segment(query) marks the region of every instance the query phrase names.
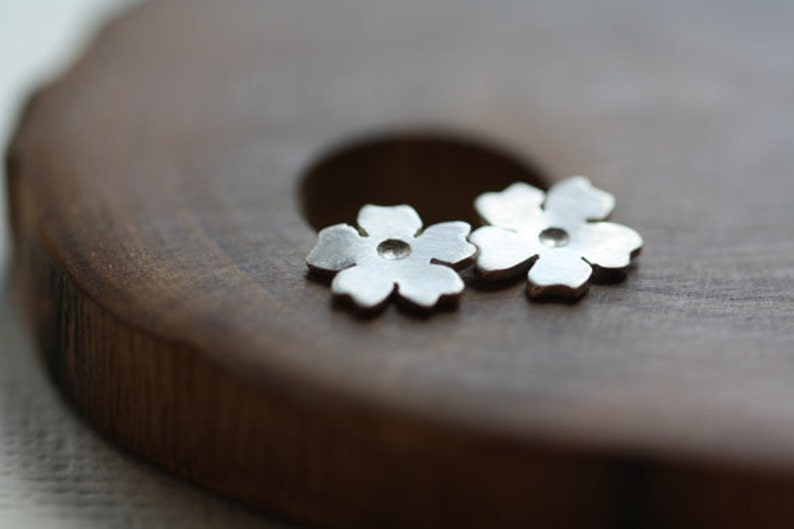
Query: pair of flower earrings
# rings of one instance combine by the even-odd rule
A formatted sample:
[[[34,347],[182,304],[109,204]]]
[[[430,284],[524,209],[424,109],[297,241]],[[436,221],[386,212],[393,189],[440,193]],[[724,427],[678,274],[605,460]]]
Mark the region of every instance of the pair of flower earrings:
[[[457,271],[476,263],[476,269],[484,279],[505,279],[527,272],[529,293],[532,298],[548,297],[577,298],[585,292],[595,270],[625,270],[642,249],[643,241],[637,232],[625,226],[605,221],[615,207],[613,195],[594,187],[586,177],[577,176],[563,180],[551,187],[547,193],[525,183],[515,183],[502,191],[482,194],[475,200],[475,208],[485,225],[471,233],[470,224],[460,221],[443,222],[423,229],[422,219],[409,205],[387,206],[366,205],[359,212],[356,228],[348,224],[336,224],[319,232],[319,241],[307,258],[307,264],[312,271],[335,274],[331,287],[334,295],[350,298],[360,309],[371,310],[383,306],[394,294],[423,309],[432,309],[443,299],[457,298],[466,286]]]

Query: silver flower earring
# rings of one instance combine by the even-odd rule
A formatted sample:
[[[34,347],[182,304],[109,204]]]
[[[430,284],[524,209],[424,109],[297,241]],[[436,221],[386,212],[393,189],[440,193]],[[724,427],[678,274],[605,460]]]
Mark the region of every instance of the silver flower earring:
[[[480,216],[488,225],[474,231],[469,240],[479,248],[477,269],[485,279],[499,279],[515,276],[528,270],[529,292],[532,297],[560,296],[565,297],[578,297],[586,291],[594,269],[622,270],[628,267],[632,259],[640,253],[643,243],[639,233],[625,226],[605,221],[614,208],[615,200],[612,195],[594,187],[586,177],[576,176],[562,181],[551,187],[547,193],[525,183],[516,183],[501,192],[486,193],[476,198],[475,207]]]
[[[358,212],[358,229],[345,223],[324,228],[319,234],[319,240],[307,258],[307,264],[312,271],[336,274],[330,287],[335,295],[349,298],[362,309],[373,309],[384,305],[393,293],[421,308],[430,309],[442,299],[459,297],[464,288],[464,282],[453,268],[461,268],[471,264],[477,249],[466,241],[471,229],[468,223],[458,221],[439,223],[422,230],[422,222],[415,209],[406,205],[388,207],[367,205]]]

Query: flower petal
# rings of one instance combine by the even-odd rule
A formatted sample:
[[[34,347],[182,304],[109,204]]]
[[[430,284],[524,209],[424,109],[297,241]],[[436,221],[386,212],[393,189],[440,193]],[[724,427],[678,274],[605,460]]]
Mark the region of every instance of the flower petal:
[[[377,239],[397,239],[407,241],[415,236],[422,227],[421,219],[415,210],[408,205],[386,206],[366,205],[359,210],[358,224],[368,235]]]
[[[545,211],[554,218],[573,219],[584,221],[606,219],[615,207],[615,200],[614,196],[593,186],[587,177],[581,176],[574,176],[561,181],[553,185],[548,191],[544,207]]]
[[[399,295],[417,306],[424,308],[430,308],[437,304],[442,296],[457,296],[464,290],[464,282],[456,272],[447,266],[432,264],[428,265],[412,262],[410,266],[399,267],[398,290]]]
[[[320,231],[318,242],[308,256],[306,260],[308,266],[315,271],[330,272],[339,271],[354,265],[364,245],[364,241],[357,230],[348,224],[338,224],[326,228]]]
[[[517,232],[493,226],[484,226],[474,231],[470,237],[470,241],[480,249],[477,259],[477,270],[487,279],[500,279],[516,275],[524,269],[531,259],[538,255],[540,250],[538,240]]]
[[[476,254],[477,248],[466,240],[471,230],[469,223],[459,221],[453,221],[433,225],[423,231],[421,235],[416,238],[412,244],[413,255],[423,260],[441,263],[453,266],[469,264],[471,259]]]
[[[541,206],[544,199],[544,192],[528,184],[519,182],[513,184],[501,192],[484,193],[475,200],[475,207],[480,217],[489,224],[510,229],[520,229],[527,226],[536,217],[542,213]]]
[[[529,292],[532,297],[553,296],[578,297],[587,289],[587,284],[592,274],[592,267],[575,253],[567,249],[550,250],[543,252],[540,257],[533,265],[528,274],[529,284]]]
[[[623,225],[609,222],[598,222],[582,226],[576,233],[575,242],[571,249],[576,251],[586,259],[590,264],[609,269],[622,269],[628,267],[632,258],[641,250],[643,243],[641,236],[634,230]]]
[[[337,295],[348,296],[361,308],[373,308],[385,303],[395,288],[395,280],[388,274],[384,274],[382,269],[378,267],[362,266],[355,266],[338,273],[332,283],[332,292]]]

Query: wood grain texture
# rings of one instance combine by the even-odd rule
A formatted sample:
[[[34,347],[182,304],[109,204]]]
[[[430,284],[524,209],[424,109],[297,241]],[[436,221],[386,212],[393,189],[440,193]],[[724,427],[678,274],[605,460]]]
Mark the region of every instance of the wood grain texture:
[[[103,441],[66,406],[44,369],[17,307],[12,304],[9,277],[3,273],[0,294],[0,353],[2,360],[0,375],[0,527],[35,529],[61,528],[66,529],[116,529],[120,527],[166,529],[186,527],[201,529],[296,529],[294,525],[281,522],[239,504],[202,491],[153,467],[118,451],[112,444]]]
[[[9,154],[9,181],[20,278],[32,319],[57,380],[91,424],[123,446],[211,489],[322,526],[432,527],[572,526],[789,526],[794,516],[794,215],[791,211],[794,117],[793,8],[787,4],[680,2],[658,4],[570,2],[529,7],[523,2],[319,2],[314,4],[169,0],[145,5],[107,29],[74,71],[33,99]],[[595,286],[581,304],[529,304],[521,284],[486,287],[474,278],[458,309],[421,319],[392,308],[374,319],[361,319],[330,303],[327,286],[306,277],[303,260],[315,241],[317,224],[348,220],[358,201],[383,195],[413,202],[427,222],[464,214],[476,192],[498,188],[518,175],[542,184],[579,172],[619,197],[615,220],[640,230],[647,244],[639,265],[622,284]]]

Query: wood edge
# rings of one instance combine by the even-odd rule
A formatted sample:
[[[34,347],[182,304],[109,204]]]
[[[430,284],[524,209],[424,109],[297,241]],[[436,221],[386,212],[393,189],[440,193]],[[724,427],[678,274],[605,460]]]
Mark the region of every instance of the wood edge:
[[[454,522],[456,527],[514,526],[542,521],[545,527],[595,526],[628,527],[652,521],[661,528],[683,523],[703,527],[789,527],[784,521],[794,519],[794,483],[787,477],[746,468],[691,462],[670,464],[643,456],[618,456],[605,452],[572,451],[472,436],[462,438],[414,424],[397,424],[391,432],[374,431],[366,416],[341,418],[303,407],[306,403],[285,400],[270,388],[241,383],[189,346],[171,343],[124,323],[87,295],[51,258],[37,234],[36,205],[24,187],[20,134],[10,145],[7,161],[9,207],[16,257],[14,271],[28,316],[53,378],[82,417],[110,441],[198,484],[251,505],[282,512],[294,518],[327,526],[436,527]],[[19,121],[24,124],[41,96],[31,97]],[[364,468],[351,471],[351,466],[364,461]],[[203,411],[218,406],[210,419]],[[258,404],[249,412],[241,411],[253,402]],[[156,377],[151,377],[152,365],[159,367]],[[185,440],[184,431],[195,435]]]
[[[46,253],[31,233],[19,184],[13,190],[16,255],[15,272],[28,315],[53,378],[81,416],[111,442],[197,484],[250,505],[285,514],[292,518],[329,527],[433,527],[444,526],[469,527],[522,526],[542,522],[544,527],[569,527],[584,524],[597,527],[630,527],[651,521],[668,520],[661,527],[686,524],[709,527],[717,520],[761,527],[779,527],[780,520],[794,519],[794,484],[788,479],[722,466],[669,464],[646,457],[562,450],[484,437],[460,437],[460,433],[396,423],[387,432],[364,416],[341,417],[287,398],[275,389],[241,382],[188,346],[170,343],[130,327],[85,295]]]

